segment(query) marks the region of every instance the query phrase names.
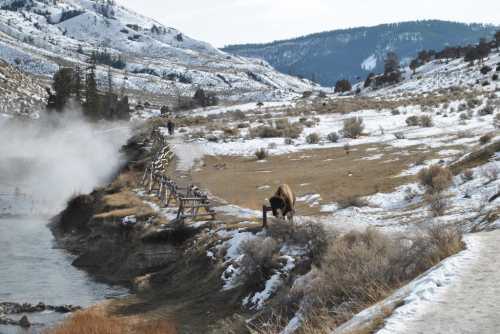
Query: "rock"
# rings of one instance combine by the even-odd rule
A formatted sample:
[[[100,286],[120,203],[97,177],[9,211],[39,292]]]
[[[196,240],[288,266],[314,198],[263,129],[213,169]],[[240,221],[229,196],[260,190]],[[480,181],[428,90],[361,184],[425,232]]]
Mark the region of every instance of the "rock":
[[[28,318],[27,316],[23,316],[19,321],[19,326],[24,327],[22,328],[27,328],[31,327],[31,323]]]

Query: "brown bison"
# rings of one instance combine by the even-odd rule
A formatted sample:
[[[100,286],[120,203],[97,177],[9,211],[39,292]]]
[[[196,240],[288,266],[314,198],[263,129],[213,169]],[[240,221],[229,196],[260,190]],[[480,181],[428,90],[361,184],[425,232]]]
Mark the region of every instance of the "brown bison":
[[[295,207],[296,197],[294,193],[291,189],[287,184],[284,184],[279,186],[279,187],[273,196],[269,200],[272,210],[274,217],[280,217],[287,218],[291,221],[295,212]]]

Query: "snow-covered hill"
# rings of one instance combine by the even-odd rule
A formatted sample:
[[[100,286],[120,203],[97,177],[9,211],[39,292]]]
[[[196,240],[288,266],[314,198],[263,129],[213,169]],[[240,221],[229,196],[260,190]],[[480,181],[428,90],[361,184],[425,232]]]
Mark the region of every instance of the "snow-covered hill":
[[[363,81],[353,86],[353,90],[361,89],[363,95],[384,97],[408,94],[418,95],[445,89],[460,89],[493,92],[500,90],[500,81],[497,79],[500,74],[500,52],[494,49],[483,63],[477,62],[473,65],[461,58],[454,59],[449,61],[439,60],[434,60],[418,68],[414,74],[408,67],[403,69],[403,81],[397,84],[387,86],[379,89],[367,88],[363,88]],[[481,72],[482,67],[489,67],[490,70],[486,73]]]
[[[482,37],[491,38],[498,27],[479,24],[467,24],[443,21],[431,20],[427,21],[415,21],[339,30],[319,33],[293,39],[262,44],[232,45],[222,49],[232,54],[263,59],[284,73],[291,73],[313,79],[324,85],[333,86],[337,80],[344,79],[356,81],[358,77],[365,78],[371,72],[380,72],[383,68],[384,61],[387,51],[391,50],[396,52],[403,62],[409,62],[420,51],[426,49],[433,49],[440,50],[446,46],[464,45],[477,42]]]
[[[198,86],[215,91],[224,96],[252,99],[278,99],[292,92],[299,92],[311,89],[311,82],[279,73],[264,61],[248,59],[227,54],[206,43],[192,39],[175,29],[166,26],[131,11],[110,1],[72,0],[0,0],[0,58],[24,71],[43,76],[51,76],[57,69],[59,65],[86,63],[93,51],[106,51],[113,57],[125,60],[126,68],[113,70],[115,85],[123,86],[132,91],[145,91],[152,94],[169,96],[190,95]],[[107,70],[103,65],[98,71],[99,79],[104,81]]]

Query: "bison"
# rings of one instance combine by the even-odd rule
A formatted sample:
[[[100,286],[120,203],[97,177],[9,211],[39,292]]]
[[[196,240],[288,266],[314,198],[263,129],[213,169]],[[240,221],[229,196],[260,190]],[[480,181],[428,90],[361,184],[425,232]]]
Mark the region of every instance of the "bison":
[[[291,189],[287,184],[284,184],[279,186],[279,187],[273,196],[269,200],[273,214],[276,218],[280,217],[287,218],[291,221],[295,212],[295,207],[296,197],[294,193]]]

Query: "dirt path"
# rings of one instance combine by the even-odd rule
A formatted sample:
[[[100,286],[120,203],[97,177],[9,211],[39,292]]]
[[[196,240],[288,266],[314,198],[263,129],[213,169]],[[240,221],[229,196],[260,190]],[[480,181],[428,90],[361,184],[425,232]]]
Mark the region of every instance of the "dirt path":
[[[447,333],[497,333],[500,326],[500,318],[498,314],[500,302],[500,231],[485,233],[479,233],[470,236],[475,246],[479,248],[475,255],[467,258],[460,267],[464,268],[456,273],[458,277],[443,292],[434,296],[430,295],[425,307],[418,308],[414,314],[407,314],[405,319],[403,314],[396,315],[395,319],[388,319],[387,326],[378,332],[382,334],[397,333],[414,334]]]

